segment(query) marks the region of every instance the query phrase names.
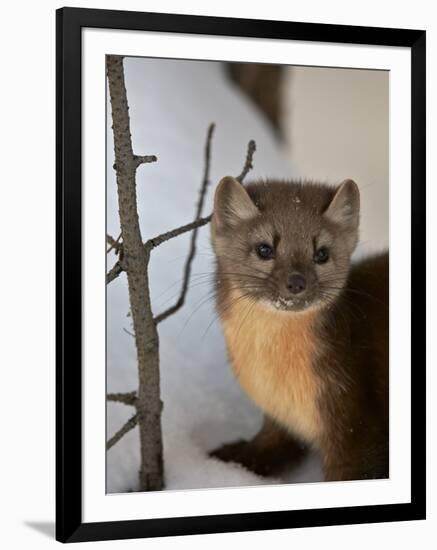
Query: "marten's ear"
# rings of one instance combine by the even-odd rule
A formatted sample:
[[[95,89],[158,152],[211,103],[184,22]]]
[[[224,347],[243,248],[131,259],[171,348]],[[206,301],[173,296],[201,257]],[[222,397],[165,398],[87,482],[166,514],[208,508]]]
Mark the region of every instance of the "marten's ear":
[[[214,219],[218,227],[232,227],[238,224],[239,222],[253,218],[258,214],[258,209],[252,201],[246,190],[238,180],[232,177],[227,176],[220,181],[215,192],[214,205]]]
[[[357,229],[359,222],[360,200],[359,188],[356,183],[350,179],[346,179],[339,186],[331,202],[325,212],[324,215],[330,222],[344,226],[345,226],[351,229]]]

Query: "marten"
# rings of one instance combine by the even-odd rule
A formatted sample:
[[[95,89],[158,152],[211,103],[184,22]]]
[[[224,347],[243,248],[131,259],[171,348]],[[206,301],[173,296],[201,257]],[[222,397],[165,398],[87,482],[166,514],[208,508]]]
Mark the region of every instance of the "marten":
[[[385,478],[389,477],[389,383],[388,252],[370,256],[356,263],[350,260],[359,240],[360,194],[356,183],[349,179],[337,186],[311,181],[255,181],[244,186],[230,176],[220,181],[215,194],[211,230],[212,243],[216,258],[217,306],[233,371],[242,388],[264,413],[264,423],[259,433],[250,441],[241,440],[224,445],[210,453],[213,457],[238,463],[260,475],[268,476],[299,461],[307,448],[320,450],[325,481]]]

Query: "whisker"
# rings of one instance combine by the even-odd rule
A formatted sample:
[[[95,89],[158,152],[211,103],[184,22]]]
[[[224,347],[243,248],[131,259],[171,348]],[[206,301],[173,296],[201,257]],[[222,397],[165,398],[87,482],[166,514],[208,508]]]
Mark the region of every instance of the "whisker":
[[[239,301],[243,299],[247,298],[251,296],[250,293],[245,293],[247,294],[242,294],[235,298],[229,301],[226,305],[226,307],[221,310],[222,314],[226,312],[227,311]],[[219,318],[221,316],[219,316],[216,311],[216,314],[213,319],[209,324],[204,332],[202,336],[202,340],[204,338],[211,327]]]
[[[386,303],[380,299],[372,295],[361,290],[356,289],[345,286],[343,287],[332,287],[334,286],[329,287],[323,284],[323,288],[353,293],[372,299],[388,308],[389,307],[387,303]]]
[[[237,328],[236,338],[238,338],[242,328],[244,324],[247,320],[255,305],[256,305],[256,301],[254,300],[249,300],[248,310],[246,314],[242,320],[240,324],[238,330]]]

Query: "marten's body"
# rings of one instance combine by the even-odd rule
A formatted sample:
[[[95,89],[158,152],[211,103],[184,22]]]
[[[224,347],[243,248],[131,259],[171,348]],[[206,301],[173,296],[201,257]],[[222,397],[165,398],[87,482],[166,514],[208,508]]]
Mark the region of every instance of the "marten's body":
[[[345,228],[346,237],[330,222],[347,223],[349,219],[339,217],[338,203],[330,218],[303,228],[304,242],[321,234],[332,250],[331,268],[306,265],[303,252],[300,257],[295,250],[276,245],[277,253],[270,263],[256,263],[250,252],[244,267],[230,269],[232,254],[244,254],[244,241],[254,234],[255,242],[286,238],[278,210],[268,220],[269,206],[262,194],[280,192],[273,200],[281,199],[282,214],[286,213],[288,199],[289,216],[284,215],[283,222],[293,225],[293,212],[305,220],[305,206],[311,205],[310,215],[321,218],[334,200],[334,192],[314,186],[308,191],[296,183],[294,195],[284,184],[249,186],[248,194],[259,212],[252,211],[242,196],[230,200],[234,212],[243,212],[238,245],[228,245],[229,229],[213,217],[213,241],[217,255],[217,284],[218,306],[232,368],[241,386],[266,415],[266,422],[253,441],[232,443],[214,451],[213,455],[225,460],[239,462],[261,474],[267,474],[299,457],[304,443],[321,450],[326,480],[379,478],[388,477],[388,258],[386,254],[372,257],[351,266],[348,261],[356,243],[348,240],[357,227],[357,221]],[[299,303],[300,290],[292,286],[286,300],[280,286],[284,273],[281,262],[294,272],[303,273],[306,287]],[[222,207],[216,198],[215,214]],[[240,211],[239,199],[247,211]],[[324,233],[330,233],[331,242]],[[335,244],[335,239],[345,241]]]

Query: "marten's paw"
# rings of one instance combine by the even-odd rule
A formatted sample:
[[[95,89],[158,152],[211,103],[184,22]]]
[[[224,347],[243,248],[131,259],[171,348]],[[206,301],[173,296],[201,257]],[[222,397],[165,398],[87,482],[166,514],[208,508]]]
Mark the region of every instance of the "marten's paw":
[[[210,452],[209,456],[216,458],[225,462],[233,462],[241,465],[248,470],[261,476],[268,477],[278,470],[278,456],[274,456],[271,450],[261,449],[251,444],[251,442],[244,440],[239,440],[234,442],[224,445]]]

